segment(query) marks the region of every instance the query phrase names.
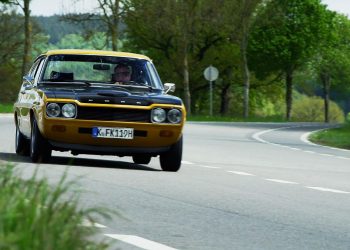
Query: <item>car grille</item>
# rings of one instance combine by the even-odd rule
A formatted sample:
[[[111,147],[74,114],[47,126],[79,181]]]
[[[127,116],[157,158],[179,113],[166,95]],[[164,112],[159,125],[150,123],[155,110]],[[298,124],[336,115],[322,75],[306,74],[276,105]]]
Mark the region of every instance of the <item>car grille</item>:
[[[115,108],[106,108],[86,107],[78,107],[77,119],[88,120],[93,120],[114,121],[137,122],[141,122],[150,123],[150,110],[131,109]]]

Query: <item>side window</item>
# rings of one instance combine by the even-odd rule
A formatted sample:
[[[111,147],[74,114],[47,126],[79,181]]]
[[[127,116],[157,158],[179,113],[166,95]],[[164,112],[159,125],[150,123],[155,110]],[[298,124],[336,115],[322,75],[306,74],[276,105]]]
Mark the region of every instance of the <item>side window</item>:
[[[37,60],[33,65],[29,71],[28,76],[34,77],[34,74],[37,68],[40,61],[41,60]]]
[[[36,84],[38,81],[43,67],[45,60],[45,58],[42,58],[40,61],[38,66],[36,70],[35,69],[34,78],[34,83]]]

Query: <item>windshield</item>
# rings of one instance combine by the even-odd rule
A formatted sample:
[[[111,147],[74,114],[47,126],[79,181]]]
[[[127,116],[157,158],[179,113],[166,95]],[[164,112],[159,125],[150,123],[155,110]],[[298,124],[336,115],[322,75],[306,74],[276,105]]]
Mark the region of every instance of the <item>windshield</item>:
[[[49,82],[80,82],[116,84],[144,86],[161,89],[162,87],[159,77],[152,63],[147,60],[132,58],[107,56],[87,55],[53,55],[48,58],[42,77],[42,81]]]

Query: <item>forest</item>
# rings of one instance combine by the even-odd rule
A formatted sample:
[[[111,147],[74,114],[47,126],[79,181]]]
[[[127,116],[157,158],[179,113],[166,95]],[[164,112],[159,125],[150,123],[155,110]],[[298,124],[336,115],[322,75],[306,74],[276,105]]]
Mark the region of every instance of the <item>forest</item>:
[[[124,51],[145,54],[152,59],[163,82],[176,82],[176,95],[182,98],[186,107],[188,116],[209,116],[209,85],[202,72],[211,64],[219,70],[219,78],[213,83],[213,104],[215,116],[247,119],[256,118],[270,118],[280,121],[299,121],[342,122],[350,111],[350,21],[348,17],[330,10],[318,0],[216,0],[97,0],[99,8],[90,13],[70,13],[46,17],[42,16],[31,16],[31,0],[1,0],[0,7],[0,82],[2,89],[0,96],[0,104],[15,102],[23,77],[33,61],[40,54],[52,49],[90,49]]]

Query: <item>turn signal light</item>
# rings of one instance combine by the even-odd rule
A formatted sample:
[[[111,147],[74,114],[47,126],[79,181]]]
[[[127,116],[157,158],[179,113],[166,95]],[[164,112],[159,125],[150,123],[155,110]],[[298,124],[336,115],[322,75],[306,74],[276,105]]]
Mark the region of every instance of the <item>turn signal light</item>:
[[[66,126],[62,125],[53,125],[51,129],[53,132],[65,132],[66,130]]]
[[[159,135],[161,136],[159,137],[172,137],[174,133],[172,131],[166,130],[161,130]]]

